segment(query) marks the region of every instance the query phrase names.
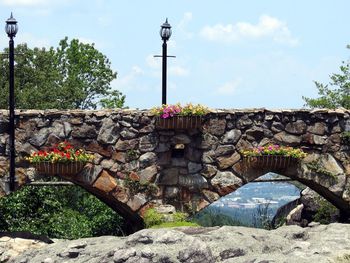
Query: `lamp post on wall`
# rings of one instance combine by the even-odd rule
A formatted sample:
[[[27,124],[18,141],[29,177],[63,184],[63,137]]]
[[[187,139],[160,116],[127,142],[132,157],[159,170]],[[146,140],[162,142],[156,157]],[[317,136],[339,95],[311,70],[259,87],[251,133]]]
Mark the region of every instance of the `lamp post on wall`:
[[[167,18],[166,21],[161,25],[160,34],[162,41],[163,39],[162,52],[162,56],[154,56],[157,57],[162,57],[162,104],[166,104],[167,98],[167,57],[176,57],[174,56],[167,56],[167,41],[169,40],[172,33],[171,26],[168,22]]]
[[[10,191],[15,191],[15,113],[14,84],[14,41],[13,39],[18,31],[18,26],[16,20],[11,13],[10,18],[6,20],[5,30],[9,38],[10,38],[9,43],[9,110],[10,114],[9,133],[10,158]]]

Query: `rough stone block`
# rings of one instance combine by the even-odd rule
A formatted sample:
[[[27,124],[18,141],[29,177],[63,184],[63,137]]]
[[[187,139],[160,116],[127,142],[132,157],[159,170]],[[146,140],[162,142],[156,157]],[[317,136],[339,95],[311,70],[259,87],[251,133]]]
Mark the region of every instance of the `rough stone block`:
[[[118,200],[119,201],[123,203],[124,203],[128,202],[129,198],[128,191],[126,188],[120,186],[116,186],[114,190],[111,192],[112,196]]]
[[[93,185],[93,187],[99,189],[99,190],[104,192],[107,193],[111,192],[117,185],[115,178],[110,175],[107,171],[103,170],[99,177],[98,178]]]
[[[151,165],[156,164],[157,160],[157,155],[155,153],[151,152],[144,153],[146,154],[141,155],[139,159],[141,169]]]
[[[119,151],[124,151],[134,149],[136,148],[139,142],[138,139],[124,140],[119,139],[116,144],[115,147],[116,150]]]
[[[154,182],[155,177],[158,171],[156,165],[152,165],[144,169],[139,172],[140,177],[140,181],[143,182]]]
[[[214,135],[219,136],[223,135],[225,133],[226,125],[226,120],[224,119],[210,119],[209,123],[209,127],[207,127],[207,129],[209,133]]]
[[[228,168],[232,166],[239,161],[240,161],[241,157],[242,156],[238,153],[236,152],[231,155],[232,156],[222,157],[218,157],[217,160],[219,169],[224,169]]]
[[[298,121],[292,122],[287,123],[286,128],[285,126],[285,131],[290,132],[288,133],[299,135],[305,133],[307,126],[305,122],[301,120],[296,120]]]
[[[157,137],[155,135],[151,134],[147,135],[146,135],[140,138],[139,146],[139,150],[142,152],[148,152],[152,151],[157,147],[158,141]]]
[[[212,178],[211,183],[219,194],[222,196],[227,194],[235,190],[241,186],[242,186],[243,181],[232,173],[232,172],[227,171],[225,172],[217,172],[216,176]]]
[[[105,144],[114,144],[119,138],[119,133],[120,131],[119,124],[113,121],[113,120],[109,118],[102,120],[102,126],[97,137],[97,141],[98,141]]]
[[[274,137],[276,141],[280,143],[285,144],[292,146],[296,146],[300,145],[301,140],[302,138],[301,136],[297,136],[289,134],[283,131],[284,132],[276,133]]]
[[[102,171],[102,167],[99,165],[93,165],[89,163],[87,164],[86,164],[82,172],[79,173],[75,178],[77,181],[82,182],[85,184],[89,185],[93,184],[93,183]]]
[[[127,203],[127,204],[133,211],[137,211],[143,205],[147,202],[146,197],[145,198],[144,194],[138,193],[138,194],[131,197]]]
[[[165,170],[161,171],[160,184],[165,185],[175,185],[178,183],[179,171],[177,168],[171,168],[167,169],[163,169]]]
[[[73,138],[87,138],[92,139],[96,138],[97,134],[96,132],[96,128],[95,126],[83,124],[82,126],[74,127],[71,134]]]
[[[188,172],[191,173],[196,173],[200,171],[201,171],[202,167],[202,164],[198,163],[190,162],[188,164]]]
[[[207,164],[206,163],[203,167],[202,172],[201,170],[201,175],[202,175],[207,178],[211,178],[212,177],[216,174],[218,170],[217,170],[216,166],[211,165]]]

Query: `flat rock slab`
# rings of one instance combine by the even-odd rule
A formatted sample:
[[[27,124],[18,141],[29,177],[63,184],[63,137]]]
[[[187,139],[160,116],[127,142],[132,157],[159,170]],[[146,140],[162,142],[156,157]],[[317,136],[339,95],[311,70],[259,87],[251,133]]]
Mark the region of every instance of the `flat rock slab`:
[[[296,226],[284,226],[272,231],[243,227],[233,227],[229,226],[206,228],[190,228],[186,227],[169,229],[145,229],[127,237],[113,237],[109,236],[68,241],[64,240],[58,240],[54,243],[35,249],[30,249],[7,262],[87,262],[91,263],[116,262],[191,262],[195,263],[228,262],[271,262],[310,263],[315,262],[319,263],[326,262],[349,262],[350,252],[350,225],[334,223],[336,224],[324,225],[312,224],[312,227],[303,228]],[[75,246],[79,243],[85,246]]]

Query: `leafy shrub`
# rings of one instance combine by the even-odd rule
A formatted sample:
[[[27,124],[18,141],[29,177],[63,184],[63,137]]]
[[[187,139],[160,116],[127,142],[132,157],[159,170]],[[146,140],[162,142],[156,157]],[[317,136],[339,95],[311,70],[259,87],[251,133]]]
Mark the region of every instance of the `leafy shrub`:
[[[122,218],[106,205],[89,193],[77,186],[53,187],[44,186],[44,187],[27,186],[7,196],[0,199],[0,231],[28,231],[34,234],[45,235],[54,238],[76,239],[78,238],[105,235],[123,235],[122,229],[123,223]]]
[[[147,228],[149,228],[153,226],[158,225],[164,222],[163,216],[159,213],[153,208],[146,210],[144,217],[144,222]]]
[[[172,215],[172,221],[168,221],[168,219],[163,215],[159,213],[153,208],[147,210],[144,217],[144,221],[147,228],[157,228],[170,227],[191,226],[199,226],[197,223],[186,221],[187,215],[186,213],[176,212]]]
[[[333,222],[334,220],[334,216],[337,212],[337,208],[330,203],[326,200],[322,198],[323,199],[320,198],[318,202],[319,206],[320,206],[313,218],[313,220],[322,224],[329,224]]]

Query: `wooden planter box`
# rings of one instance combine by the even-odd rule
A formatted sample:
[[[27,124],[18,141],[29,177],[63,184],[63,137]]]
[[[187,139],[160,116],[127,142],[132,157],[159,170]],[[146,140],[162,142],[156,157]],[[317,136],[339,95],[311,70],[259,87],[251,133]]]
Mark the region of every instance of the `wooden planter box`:
[[[297,163],[299,159],[290,157],[282,156],[275,156],[263,155],[265,156],[244,157],[243,161],[247,167],[257,168],[272,169],[284,169],[288,167]]]
[[[202,124],[202,116],[176,116],[169,118],[165,119],[158,117],[157,116],[156,123],[156,128],[161,129],[194,129],[201,128]]]
[[[79,173],[84,167],[86,163],[84,162],[59,163],[43,162],[42,163],[38,163],[34,164],[34,166],[40,174],[46,175],[61,176],[73,176]]]

